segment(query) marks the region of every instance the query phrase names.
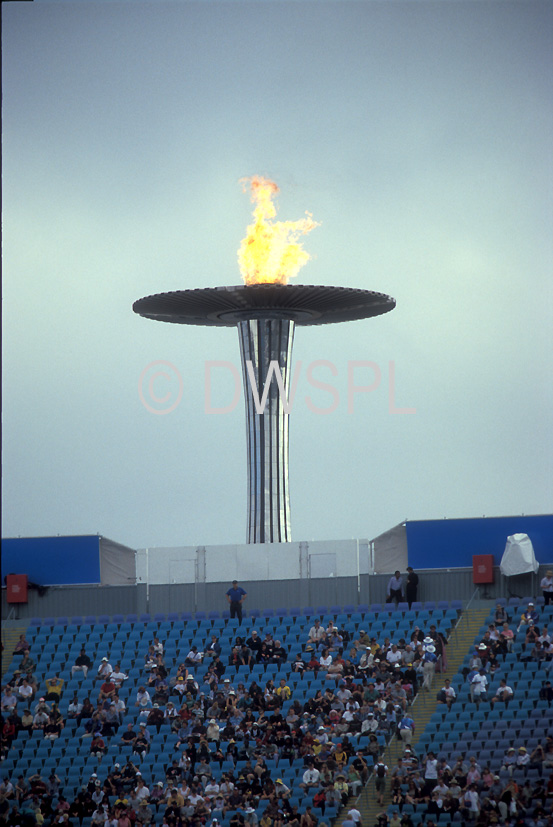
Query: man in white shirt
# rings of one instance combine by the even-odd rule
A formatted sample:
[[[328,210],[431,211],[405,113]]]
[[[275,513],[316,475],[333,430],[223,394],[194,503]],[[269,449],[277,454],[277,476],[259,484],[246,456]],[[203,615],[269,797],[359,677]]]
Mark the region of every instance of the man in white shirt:
[[[450,680],[446,678],[443,686],[438,694],[438,702],[446,704],[449,710],[456,699],[456,693],[454,688],[450,685]]]
[[[28,699],[31,699],[33,695],[33,688],[28,682],[27,678],[23,678],[22,683],[17,688],[17,693],[20,699],[27,705],[28,703]]]
[[[495,703],[499,702],[504,702],[506,707],[507,707],[514,694],[513,689],[509,686],[507,684],[505,679],[501,679],[500,685],[496,691],[495,695],[490,700],[491,707],[493,710]]]
[[[109,662],[107,657],[103,657],[98,668],[97,673],[95,680],[100,680],[103,682],[107,680],[110,676],[113,671],[111,664]]]
[[[424,776],[425,784],[425,795],[430,795],[437,783],[438,779],[438,762],[436,757],[433,752],[429,751],[426,756]]]
[[[308,639],[308,644],[310,644],[316,648],[325,644],[326,642],[326,633],[324,629],[320,624],[320,620],[318,618],[314,620],[314,625],[310,629]]]
[[[128,679],[128,675],[123,672],[122,671],[119,663],[116,663],[115,668],[112,672],[110,676],[111,680],[115,685],[118,690],[122,685],[124,681]]]
[[[488,680],[484,667],[476,673],[472,679],[470,688],[471,700],[478,705],[483,700],[487,700],[487,690]]]
[[[404,599],[402,593],[403,581],[400,571],[396,570],[394,574],[390,579],[387,586],[387,602],[400,602]]]
[[[396,644],[392,644],[392,647],[388,651],[386,655],[386,660],[389,664],[394,665],[401,662],[402,658],[402,653],[398,648]]]
[[[303,774],[302,782],[299,786],[306,790],[318,788],[320,779],[320,771],[311,765]]]

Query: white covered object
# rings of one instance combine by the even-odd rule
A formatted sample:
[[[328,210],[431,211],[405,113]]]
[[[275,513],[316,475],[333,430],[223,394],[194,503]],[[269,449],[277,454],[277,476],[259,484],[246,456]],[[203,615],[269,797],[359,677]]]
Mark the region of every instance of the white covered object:
[[[503,575],[508,576],[512,576],[531,572],[535,573],[538,571],[539,565],[536,560],[532,543],[527,534],[522,533],[518,533],[508,537],[504,553],[500,565],[500,570]]]

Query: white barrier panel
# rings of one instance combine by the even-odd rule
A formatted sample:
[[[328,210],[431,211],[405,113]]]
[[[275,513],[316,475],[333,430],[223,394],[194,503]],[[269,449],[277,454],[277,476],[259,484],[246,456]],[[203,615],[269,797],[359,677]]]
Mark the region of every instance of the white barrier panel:
[[[154,585],[170,583],[210,582],[230,582],[235,579],[241,582],[261,580],[293,580],[311,578],[356,576],[373,572],[369,559],[369,544],[366,539],[358,540],[352,539],[335,541],[308,541],[293,543],[282,543],[154,548],[138,550],[136,559],[137,581]]]

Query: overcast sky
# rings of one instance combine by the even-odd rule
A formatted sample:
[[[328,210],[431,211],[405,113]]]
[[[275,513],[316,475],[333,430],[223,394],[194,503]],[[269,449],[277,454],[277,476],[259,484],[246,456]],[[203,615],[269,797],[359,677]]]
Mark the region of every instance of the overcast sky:
[[[380,291],[396,297],[397,309],[376,319],[296,330],[293,364],[302,368],[290,426],[290,475],[293,540],[372,537],[405,519],[548,513],[552,506],[553,243],[552,238],[553,5],[549,2],[85,2],[3,3],[3,536],[100,533],[132,547],[240,543],[246,537],[246,446],[243,401],[229,414],[205,414],[205,360],[239,362],[238,336],[232,329],[182,327],[146,320],[132,313],[133,300],[159,291],[240,284],[236,254],[253,209],[238,180],[262,174],[278,182],[279,219],[300,219],[307,209],[320,224],[303,242],[312,256],[295,283],[347,286]],[[379,388],[355,396],[353,413],[347,407],[348,361],[374,361],[382,374]],[[321,367],[316,377],[336,385],[340,406],[330,415],[313,414],[304,399],[326,408],[333,398],[307,383],[307,366],[320,358],[334,363],[337,377]],[[142,403],[151,387],[158,398],[178,391],[177,371],[182,379],[183,397],[171,414],[155,415]],[[229,405],[235,392],[230,370],[212,371],[212,406]],[[390,413],[390,361],[395,364],[395,408],[416,408],[416,413]],[[158,359],[172,364],[173,379],[151,378]],[[369,386],[375,372],[358,367],[353,380]]]

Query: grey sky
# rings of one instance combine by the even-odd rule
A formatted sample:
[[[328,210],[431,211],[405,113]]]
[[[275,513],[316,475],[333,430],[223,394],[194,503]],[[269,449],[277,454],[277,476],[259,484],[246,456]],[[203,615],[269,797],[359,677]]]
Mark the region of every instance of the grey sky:
[[[160,291],[240,283],[235,254],[250,220],[251,204],[237,182],[243,175],[264,174],[279,183],[279,219],[300,219],[308,209],[321,224],[304,242],[313,257],[295,281],[382,290],[398,299],[394,312],[374,320],[295,331],[294,362],[303,366],[290,427],[292,526],[294,540],[373,536],[406,517],[413,519],[546,512],[552,505],[551,377],[552,373],[552,7],[549,2],[158,3],[8,3],[3,5],[3,536],[100,532],[132,547],[245,541],[245,428],[242,401],[230,415],[204,413],[204,361],[228,360],[239,366],[238,339],[235,331],[177,327],[140,319],[130,309],[135,298]],[[137,387],[142,371],[154,360],[169,360],[183,376],[184,398],[172,415],[155,416],[142,406]],[[347,360],[374,360],[382,371],[382,387],[355,399],[354,414],[347,414]],[[317,376],[339,388],[341,405],[327,417],[309,412],[304,396],[323,408],[332,400],[306,383],[306,367],[315,359],[330,359],[339,371],[336,380],[323,370]],[[213,405],[229,404],[234,389],[229,373],[213,372]],[[389,415],[388,362],[395,361],[397,407],[416,407],[414,415]],[[372,374],[359,370],[358,384],[372,382]]]

